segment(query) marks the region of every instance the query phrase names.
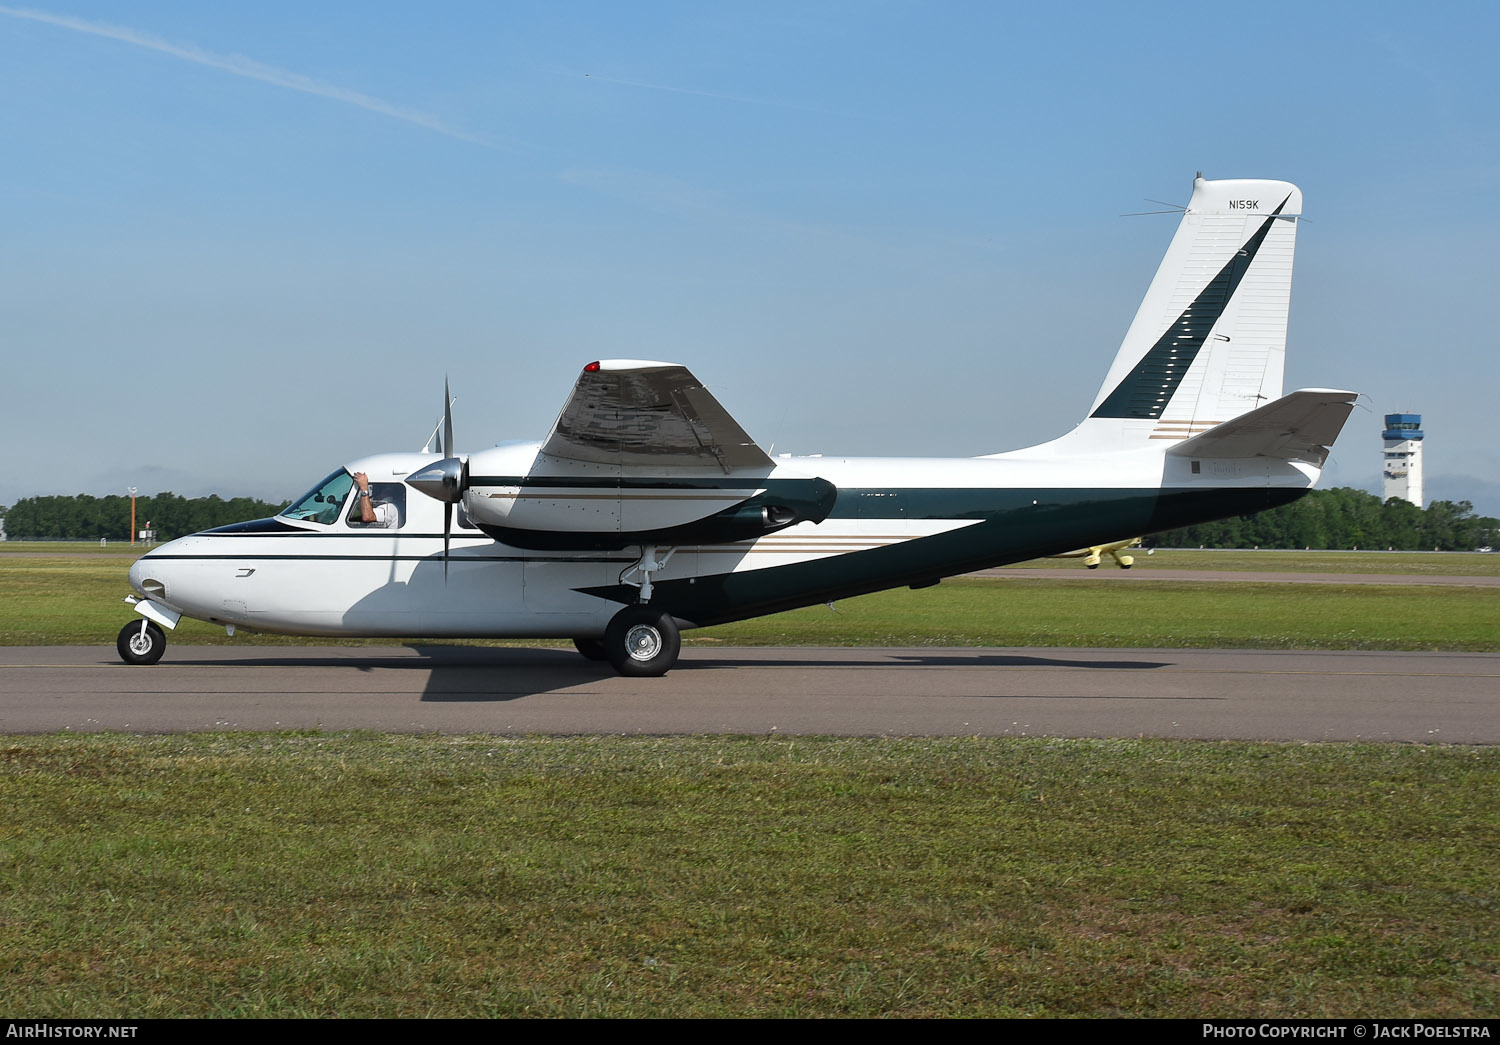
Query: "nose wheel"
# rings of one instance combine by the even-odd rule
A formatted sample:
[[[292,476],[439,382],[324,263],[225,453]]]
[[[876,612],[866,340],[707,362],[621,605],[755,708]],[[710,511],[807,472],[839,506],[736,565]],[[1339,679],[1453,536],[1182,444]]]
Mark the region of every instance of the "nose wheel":
[[[604,647],[608,660],[619,674],[629,677],[655,677],[663,675],[674,666],[680,651],[680,635],[672,616],[658,609],[641,605],[633,605],[621,610],[611,621],[605,632]]]
[[[128,664],[150,665],[159,661],[165,652],[166,644],[165,634],[157,624],[145,618],[124,625],[118,636],[117,649],[122,660]]]

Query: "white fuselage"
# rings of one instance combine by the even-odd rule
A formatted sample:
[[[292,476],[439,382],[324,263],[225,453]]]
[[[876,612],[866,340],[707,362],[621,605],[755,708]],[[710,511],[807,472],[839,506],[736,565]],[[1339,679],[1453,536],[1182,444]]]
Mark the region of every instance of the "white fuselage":
[[[137,593],[183,616],[259,631],[326,636],[571,637],[599,635],[621,602],[586,590],[614,588],[641,554],[635,547],[614,551],[538,551],[509,547],[463,525],[454,529],[445,574],[442,503],[416,494],[407,498],[402,526],[388,531],[351,524],[346,506],[331,523],[299,522],[262,532],[206,532],[171,541],[138,560],[129,576]],[[877,567],[866,590],[940,577],[1118,538],[1123,524],[1107,512],[1090,522],[1087,508],[1070,509],[1066,498],[1080,489],[1155,496],[1161,489],[1203,493],[1253,486],[1304,489],[1316,478],[1317,468],[1276,461],[1233,461],[1191,473],[1189,463],[1149,447],[1083,459],[1031,450],[979,459],[782,457],[771,475],[818,476],[840,488],[838,511],[820,523],[802,523],[750,541],[678,546],[654,579],[659,589],[675,581],[721,585],[729,578],[906,545],[914,551],[939,535],[955,535],[935,557],[881,571],[881,557],[861,560]],[[430,454],[381,454],[351,463],[347,471],[366,471],[373,482],[395,481],[437,458]],[[993,525],[971,543],[960,532],[993,521],[995,495],[1008,498],[1003,515],[1025,539],[998,540]],[[1031,514],[1074,520],[1050,542],[1026,530],[1026,517]],[[942,515],[918,503],[940,491],[948,507]],[[821,601],[825,589],[810,579],[806,600]]]

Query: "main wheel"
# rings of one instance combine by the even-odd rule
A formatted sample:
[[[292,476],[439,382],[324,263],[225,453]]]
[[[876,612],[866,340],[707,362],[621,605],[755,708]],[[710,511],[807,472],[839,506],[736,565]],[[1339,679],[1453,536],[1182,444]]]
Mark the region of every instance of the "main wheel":
[[[156,663],[163,656],[166,646],[165,634],[157,624],[147,619],[143,618],[124,625],[117,638],[117,650],[124,663],[148,665]]]
[[[629,677],[655,677],[663,675],[675,664],[680,650],[680,636],[672,616],[649,606],[628,606],[616,614],[606,629],[604,648],[611,664],[619,674]]]
[[[608,657],[604,642],[600,639],[588,638],[574,638],[573,643],[577,651],[588,660],[601,662],[606,661]]]

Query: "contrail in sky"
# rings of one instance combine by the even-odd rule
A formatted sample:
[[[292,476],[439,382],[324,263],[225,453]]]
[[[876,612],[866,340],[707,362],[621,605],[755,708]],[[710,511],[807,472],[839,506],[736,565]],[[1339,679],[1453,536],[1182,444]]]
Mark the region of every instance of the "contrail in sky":
[[[213,53],[191,44],[175,43],[153,35],[125,27],[27,9],[0,6],[0,14],[115,40],[250,79],[352,105],[392,118],[413,124],[441,134],[477,144],[489,144],[481,138],[453,127],[426,113],[390,103],[366,94],[318,81],[298,73],[264,64],[240,55]]]

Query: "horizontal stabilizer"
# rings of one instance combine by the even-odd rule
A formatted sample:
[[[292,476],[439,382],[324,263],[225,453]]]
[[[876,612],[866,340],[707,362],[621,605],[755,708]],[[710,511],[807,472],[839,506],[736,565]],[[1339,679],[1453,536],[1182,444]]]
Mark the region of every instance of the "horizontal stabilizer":
[[[1331,389],[1302,389],[1294,392],[1179,443],[1167,451],[1169,455],[1222,459],[1241,459],[1259,457],[1306,462],[1321,467],[1353,407],[1357,393]]]

